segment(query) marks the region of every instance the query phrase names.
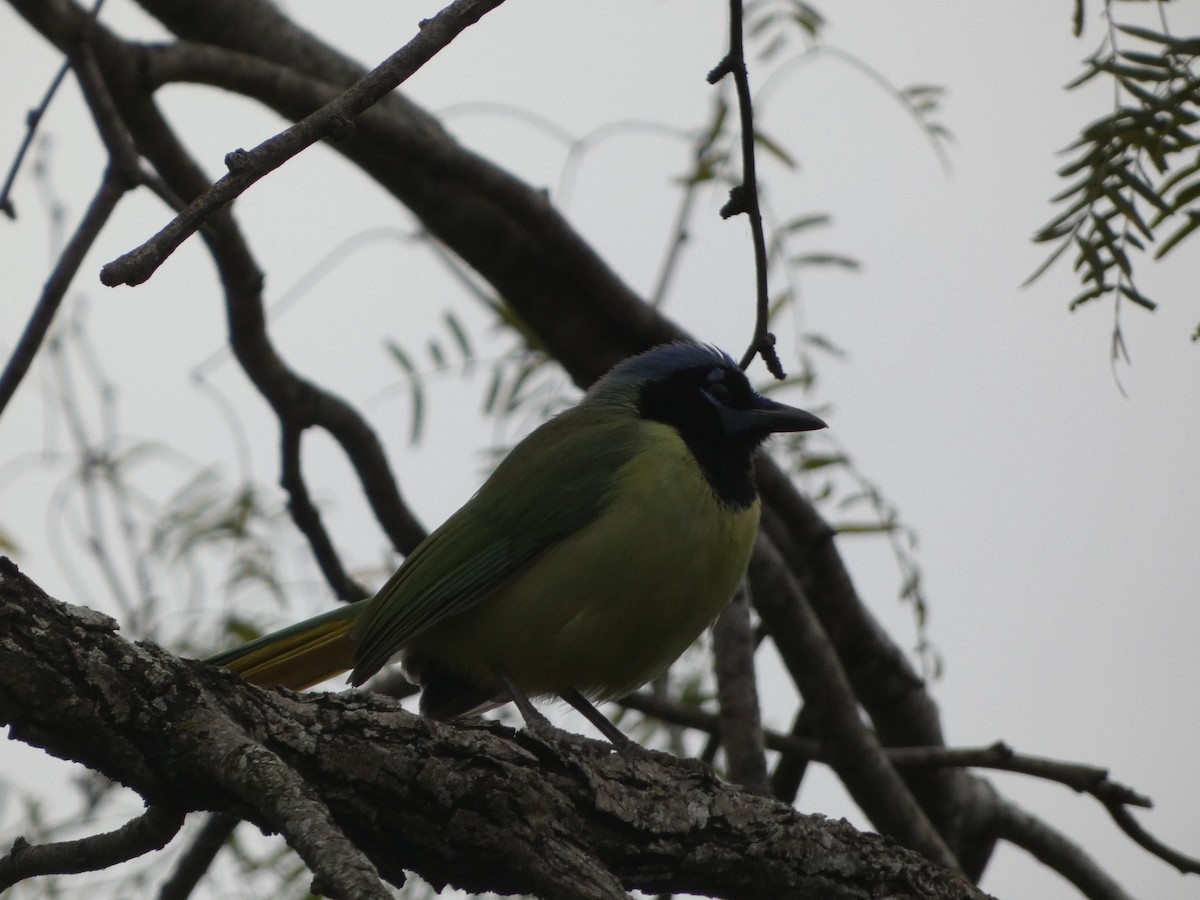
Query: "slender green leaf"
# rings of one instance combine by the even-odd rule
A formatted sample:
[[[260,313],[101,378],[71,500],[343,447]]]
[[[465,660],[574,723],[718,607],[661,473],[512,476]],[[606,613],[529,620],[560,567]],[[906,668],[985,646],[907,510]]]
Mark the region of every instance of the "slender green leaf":
[[[849,464],[849,458],[842,454],[835,454],[833,455],[806,455],[803,459],[799,468],[803,471],[812,471],[831,466],[843,466]]]
[[[1068,309],[1072,311],[1082,304],[1106,294],[1112,289],[1112,285],[1108,284],[1100,284],[1075,296],[1068,304]]]
[[[1105,195],[1114,206],[1126,220],[1143,233],[1148,240],[1154,240],[1150,229],[1136,209],[1135,205],[1129,201],[1119,189],[1112,188],[1105,191]]]
[[[1133,285],[1119,284],[1118,291],[1124,296],[1147,309],[1152,311],[1156,308],[1157,304],[1138,291]]]
[[[1155,259],[1161,259],[1179,243],[1190,235],[1200,227],[1200,216],[1197,212],[1189,211],[1187,223],[1165,240],[1155,253]]]
[[[406,373],[411,376],[415,376],[416,369],[409,356],[400,345],[389,339],[386,344],[387,348],[395,360]]]
[[[1103,261],[1094,243],[1082,235],[1077,235],[1075,243],[1080,252],[1074,268],[1077,272],[1081,267],[1088,269],[1083,278],[1099,283],[1103,281],[1104,274],[1110,266]]]
[[[1139,99],[1151,110],[1159,110],[1169,107],[1168,99],[1141,86],[1127,76],[1119,79],[1122,88]]]
[[[1109,253],[1113,261],[1127,277],[1131,277],[1132,269],[1127,255],[1122,246],[1122,242],[1111,228],[1104,217],[1093,215],[1091,220],[1095,228],[1101,237],[1101,244]]]
[[[1123,183],[1129,186],[1150,203],[1158,209],[1165,212],[1170,212],[1171,208],[1163,198],[1143,179],[1130,169],[1124,169],[1118,173]]]
[[[1128,50],[1120,52],[1120,56],[1130,61],[1140,65],[1171,70],[1173,70],[1173,64],[1170,58],[1163,55]]]
[[[1021,286],[1025,287],[1031,284],[1035,281],[1043,274],[1061,257],[1068,247],[1072,245],[1073,241],[1069,239],[1062,241],[1060,245],[1052,251],[1044,262],[1036,268],[1033,273],[1025,279]],[[1039,237],[1035,235],[1034,240],[1039,242]]]
[[[756,145],[760,146],[783,163],[788,169],[794,169],[798,166],[795,161],[782,146],[775,141],[760,130],[756,128],[754,135]]]
[[[464,360],[468,362],[472,360],[474,356],[469,338],[455,314],[448,310],[443,315],[443,319],[455,342]]]
[[[848,356],[845,349],[834,343],[824,335],[810,332],[805,334],[802,341],[807,345],[827,353],[837,358],[844,359]]]
[[[1160,69],[1128,64],[1111,57],[1095,62],[1096,68],[1121,80],[1123,84],[1127,82],[1134,83],[1143,81],[1156,83],[1173,79],[1171,72]]]
[[[785,223],[779,230],[793,233],[815,227],[827,225],[831,222],[832,218],[828,213],[815,213],[792,219]]]
[[[1173,43],[1173,39],[1169,35],[1150,29],[1128,24],[1116,23],[1115,26],[1117,30],[1153,43],[1161,43],[1169,46]]]
[[[427,352],[429,353],[435,369],[440,369],[446,366],[446,362],[445,355],[441,348],[440,342],[435,339],[430,339],[427,344]]]
[[[422,379],[418,375],[418,371],[409,356],[400,345],[393,341],[389,340],[386,345],[390,353],[407,375],[412,411],[409,440],[412,445],[419,443],[423,428],[425,401]]]
[[[844,523],[833,525],[836,533],[845,535],[854,534],[880,534],[893,532],[897,530],[896,523],[883,522],[871,523]]]
[[[1044,242],[1055,239],[1054,232],[1064,225],[1070,225],[1070,231],[1075,231],[1078,226],[1078,221],[1082,218],[1081,214],[1094,202],[1093,198],[1084,195],[1045,226],[1042,231],[1034,237],[1035,242]]]
[[[789,260],[790,264],[796,267],[832,266],[854,271],[860,268],[859,260],[846,256],[832,253],[810,253],[796,255]]]
[[[1190,183],[1181,187],[1175,194],[1171,202],[1171,208],[1175,211],[1180,211],[1187,205],[1200,198],[1200,177]]]
[[[1087,68],[1077,77],[1066,83],[1064,87],[1067,90],[1072,90],[1077,88],[1088,82],[1093,78],[1102,73],[1100,69],[1096,67],[1093,60],[1087,61]]]

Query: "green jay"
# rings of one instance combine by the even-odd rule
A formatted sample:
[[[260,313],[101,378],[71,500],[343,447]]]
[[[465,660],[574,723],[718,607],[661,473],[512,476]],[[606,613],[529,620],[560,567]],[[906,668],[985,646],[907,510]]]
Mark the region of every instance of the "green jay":
[[[350,669],[349,683],[360,686],[397,655],[409,677],[421,686],[420,711],[439,720],[468,715],[514,700],[526,718],[538,717],[528,698],[557,696],[571,703],[616,744],[624,737],[591,703],[618,698],[655,678],[709,626],[735,592],[747,567],[759,523],[760,505],[752,473],[753,455],[771,433],[823,429],[820,418],[758,395],[734,360],[717,348],[688,341],[664,344],[621,362],[589,389],[579,403],[543,424],[517,444],[474,495],[410,554],[374,597],[343,606],[210,658],[259,686],[303,689]]]

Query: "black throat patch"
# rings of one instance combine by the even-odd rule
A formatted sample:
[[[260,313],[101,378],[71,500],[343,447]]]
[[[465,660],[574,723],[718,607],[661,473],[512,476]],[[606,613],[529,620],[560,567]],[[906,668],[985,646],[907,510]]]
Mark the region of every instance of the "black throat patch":
[[[733,435],[726,433],[718,404],[709,393],[715,381],[722,385],[723,402],[740,405],[753,403],[753,392],[739,371],[736,378],[718,379],[717,374],[726,374],[720,367],[704,366],[675,372],[662,379],[648,382],[642,387],[637,408],[641,417],[670,425],[676,429],[695,458],[707,482],[718,499],[725,505],[737,510],[746,509],[756,501],[757,493],[753,478],[753,455],[765,436],[752,433]]]

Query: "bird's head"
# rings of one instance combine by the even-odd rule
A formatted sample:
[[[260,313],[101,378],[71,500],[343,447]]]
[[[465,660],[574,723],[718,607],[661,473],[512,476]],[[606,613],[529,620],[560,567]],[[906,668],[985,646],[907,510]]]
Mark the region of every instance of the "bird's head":
[[[811,413],[770,400],[756,392],[734,360],[716,347],[692,342],[666,343],[619,363],[588,391],[586,402],[619,404],[642,418],[658,421],[676,428],[691,447],[725,448],[748,457],[772,433],[817,430],[827,425]]]

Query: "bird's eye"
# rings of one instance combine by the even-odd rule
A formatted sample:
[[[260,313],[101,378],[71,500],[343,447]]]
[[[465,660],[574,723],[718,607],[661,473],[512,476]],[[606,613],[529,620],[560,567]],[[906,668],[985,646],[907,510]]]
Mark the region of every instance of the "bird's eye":
[[[706,389],[708,394],[715,400],[722,404],[727,404],[731,397],[729,389],[723,382],[716,382],[708,385]]]

